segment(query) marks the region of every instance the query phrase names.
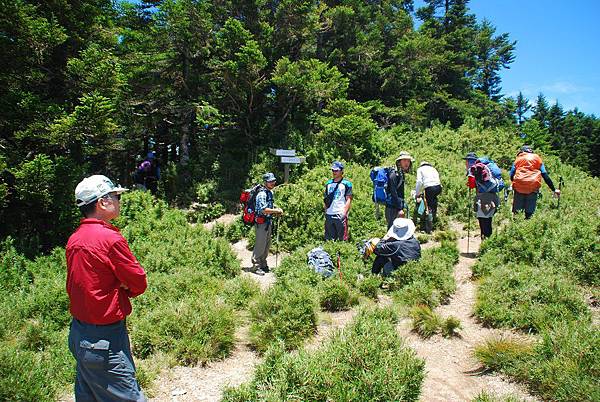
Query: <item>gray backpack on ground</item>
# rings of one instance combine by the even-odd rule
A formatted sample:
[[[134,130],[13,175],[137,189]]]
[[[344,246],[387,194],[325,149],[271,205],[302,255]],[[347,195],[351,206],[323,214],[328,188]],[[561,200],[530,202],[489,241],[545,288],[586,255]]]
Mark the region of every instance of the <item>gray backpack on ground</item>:
[[[328,253],[324,251],[322,247],[317,247],[308,252],[307,256],[308,258],[308,264],[312,267],[314,271],[327,278],[333,275],[335,271],[334,265]]]

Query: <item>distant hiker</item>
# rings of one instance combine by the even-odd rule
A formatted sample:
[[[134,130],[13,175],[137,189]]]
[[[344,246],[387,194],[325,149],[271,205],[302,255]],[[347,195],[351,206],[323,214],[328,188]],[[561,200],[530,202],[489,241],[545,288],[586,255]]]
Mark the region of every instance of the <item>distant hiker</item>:
[[[160,165],[155,156],[154,152],[148,152],[146,158],[138,166],[133,174],[133,178],[136,188],[143,190],[150,190],[154,196],[157,192],[158,181],[160,180]]]
[[[147,288],[146,273],[130,250],[126,240],[109,221],[118,217],[120,210],[120,195],[128,189],[116,186],[105,176],[96,175],[85,178],[76,186],[75,193],[77,205],[84,217],[78,228],[69,238],[66,248],[67,276],[66,289],[69,297],[72,319],[69,335],[69,348],[76,361],[75,396],[76,401],[146,401],[135,376],[135,369],[125,320],[132,310],[130,299],[143,293]]]
[[[372,266],[372,273],[377,274],[382,273],[383,276],[388,276],[400,266],[412,260],[418,260],[421,255],[421,246],[414,236],[415,226],[412,220],[404,218],[396,218],[387,233],[374,247],[373,252],[376,256]]]
[[[416,186],[415,191],[417,203],[421,203],[421,198],[424,195],[425,210],[422,216],[421,223],[427,233],[431,233],[432,230],[437,220],[438,196],[442,193],[442,188],[438,172],[429,162],[423,161],[417,170]]]
[[[470,175],[475,181],[476,195],[474,201],[474,211],[476,212],[480,227],[481,238],[484,239],[492,236],[492,219],[499,205],[500,200],[497,194],[498,184],[496,180],[493,176],[489,167],[480,161],[476,161],[469,169]]]
[[[556,189],[551,179],[548,174],[540,156],[534,153],[531,147],[525,145],[520,150],[510,170],[510,176],[514,193],[513,204],[513,213],[517,213],[525,209],[525,218],[529,219],[535,211],[539,190],[541,188],[542,178],[554,194],[555,197],[560,197],[560,190]]]
[[[333,178],[328,181],[325,186],[324,197],[325,223],[325,240],[348,240],[348,214],[351,206],[352,196],[352,183],[343,178],[344,172],[344,166],[341,162],[335,161],[331,167]]]
[[[269,172],[263,175],[263,185],[258,190],[256,194],[255,209],[255,239],[255,243],[252,257],[253,271],[258,275],[263,275],[270,270],[267,264],[267,259],[271,243],[272,227],[272,217],[283,214],[282,208],[274,208],[274,199],[272,191],[276,184],[276,178],[274,174]]]
[[[388,187],[390,195],[390,199],[386,204],[385,215],[388,230],[391,227],[395,219],[399,217],[399,212],[407,208],[405,201],[405,173],[409,172],[414,160],[408,152],[402,151],[395,162],[396,168],[394,169],[390,169],[388,181]]]

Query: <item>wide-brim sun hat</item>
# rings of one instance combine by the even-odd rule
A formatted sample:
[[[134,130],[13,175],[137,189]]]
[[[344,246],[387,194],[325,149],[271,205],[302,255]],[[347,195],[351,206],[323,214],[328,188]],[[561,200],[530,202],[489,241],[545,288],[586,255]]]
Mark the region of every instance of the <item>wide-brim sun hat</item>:
[[[461,158],[464,160],[477,160],[478,158],[478,156],[473,152],[468,152],[465,157]]]
[[[112,193],[121,194],[129,189],[115,185],[108,177],[101,175],[93,175],[83,179],[75,188],[75,195],[77,206],[80,207],[91,203],[108,194]]]
[[[386,235],[387,238],[393,238],[397,240],[407,240],[413,236],[415,232],[415,226],[414,222],[410,219],[404,218],[396,218],[388,231]]]
[[[402,160],[409,160],[412,162],[414,162],[414,158],[409,153],[405,151],[401,151],[397,159],[396,157],[396,162],[398,162]]]

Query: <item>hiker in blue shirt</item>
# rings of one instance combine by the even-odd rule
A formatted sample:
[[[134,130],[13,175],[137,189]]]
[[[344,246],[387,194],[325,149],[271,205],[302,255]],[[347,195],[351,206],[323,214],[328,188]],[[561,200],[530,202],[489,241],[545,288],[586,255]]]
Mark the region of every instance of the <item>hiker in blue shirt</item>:
[[[343,178],[344,170],[344,166],[341,162],[335,161],[331,167],[333,178],[328,181],[325,186],[324,198],[325,222],[325,240],[348,240],[348,214],[351,206],[352,196],[352,183]]]

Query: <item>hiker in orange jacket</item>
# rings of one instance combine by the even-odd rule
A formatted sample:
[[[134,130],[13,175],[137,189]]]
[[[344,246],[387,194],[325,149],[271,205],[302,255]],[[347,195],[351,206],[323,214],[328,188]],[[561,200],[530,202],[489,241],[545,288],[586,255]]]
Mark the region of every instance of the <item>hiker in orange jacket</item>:
[[[510,171],[510,176],[514,193],[513,204],[513,213],[517,213],[525,209],[525,218],[529,219],[535,211],[539,191],[543,179],[550,189],[554,192],[554,196],[560,197],[560,190],[556,189],[552,181],[547,172],[540,156],[534,153],[530,146],[525,145],[520,150]]]

